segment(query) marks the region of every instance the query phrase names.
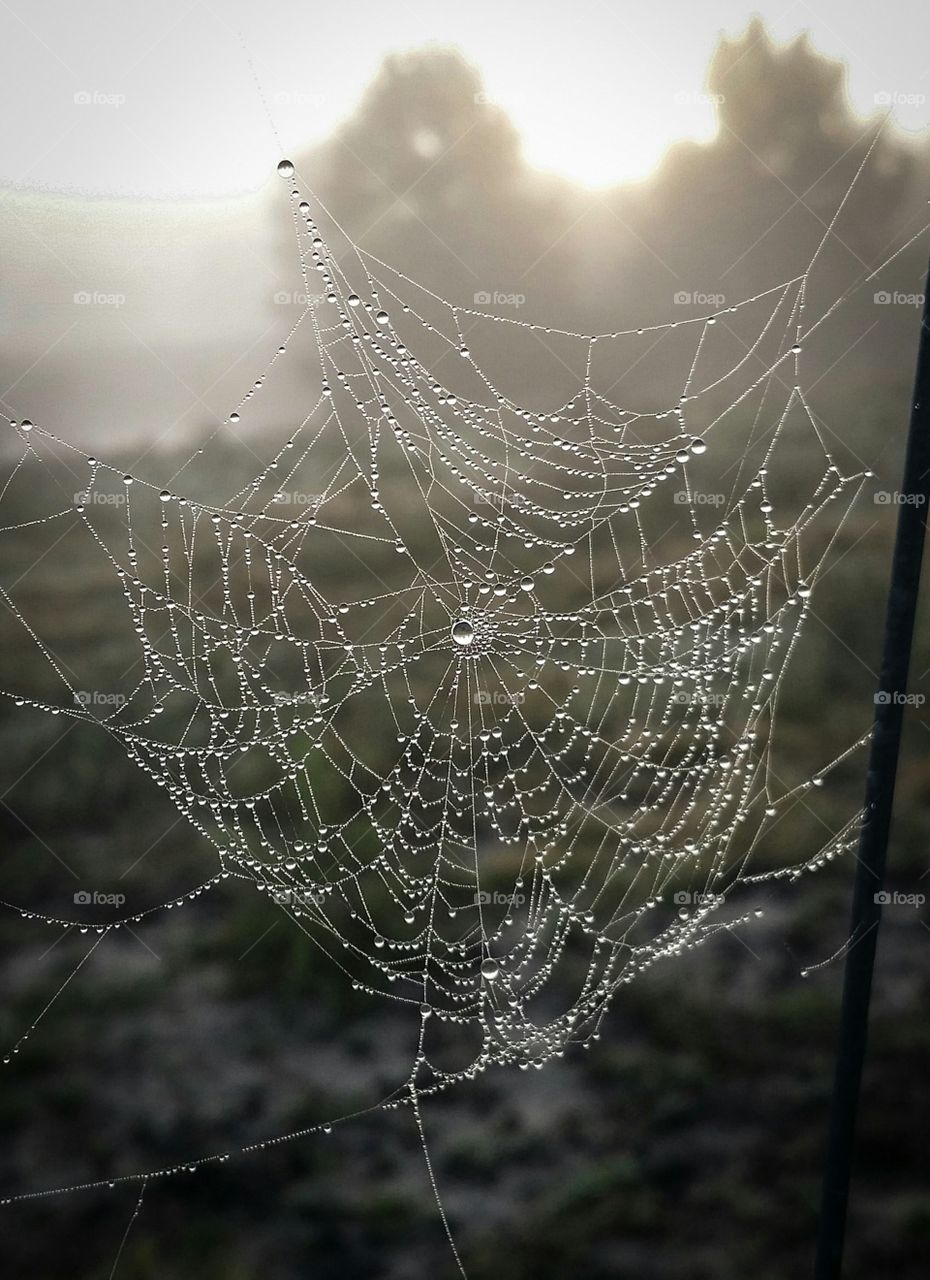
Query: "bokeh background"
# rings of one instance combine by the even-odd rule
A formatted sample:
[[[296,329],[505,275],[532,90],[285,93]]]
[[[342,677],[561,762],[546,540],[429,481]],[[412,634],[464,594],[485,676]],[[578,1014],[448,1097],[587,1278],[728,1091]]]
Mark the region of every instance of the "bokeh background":
[[[928,247],[928,74],[910,53],[930,32],[923,10],[888,4],[874,29],[828,5],[753,18],[739,6],[658,5],[648,18],[608,6],[471,8],[469,14],[375,13],[374,6],[311,18],[279,3],[263,15],[173,6],[158,18],[96,4],[81,15],[47,4],[2,17],[18,67],[2,88],[13,129],[3,157],[0,406],[157,483],[214,431],[305,306],[276,160],[286,151],[334,221],[367,250],[464,306],[487,294],[502,314],[592,333],[704,314],[708,295],[735,302],[804,270],[871,146],[873,150],[823,254],[822,297],[837,296],[895,256],[830,325],[811,397],[832,449],[875,472],[874,490],[893,491],[899,478]],[[784,890],[759,891],[766,913],[746,943],[727,935],[628,987],[594,1048],[537,1073],[492,1072],[423,1108],[439,1185],[469,1277],[655,1277],[659,1280],[786,1280],[810,1271],[842,965],[799,976],[844,943],[852,869],[849,859]],[[0,1170],[5,1195],[135,1172],[247,1144],[376,1102],[406,1074],[412,1034],[384,1007],[355,996],[268,900],[237,884],[106,940],[65,990],[3,1077]],[[453,1276],[454,1272],[409,1114],[377,1111],[326,1136],[259,1151],[210,1171],[151,1183],[118,1262],[120,1280]],[[135,911],[191,888],[215,870],[209,851],[107,735],[2,701],[0,712],[1,899],[28,909],[70,917],[76,888],[124,893]],[[926,1169],[928,930],[926,907],[895,905],[884,915],[846,1267],[850,1279],[926,1274],[930,1219]],[[780,732],[794,767],[811,772],[869,725],[895,511],[869,491],[844,527],[791,685]],[[3,583],[52,647],[106,673],[130,667],[136,656],[109,573],[77,544],[20,528],[0,541]],[[3,1207],[8,1275],[109,1277],[138,1192],[121,1186]],[[88,934],[55,932],[8,909],[0,919],[3,1042],[13,1044],[88,949]],[[918,895],[928,886],[928,717],[920,707],[908,719],[888,887]],[[226,426],[209,453],[216,480],[231,493],[277,445],[316,387],[311,360],[269,388],[260,424]],[[8,610],[0,614],[4,688],[51,700],[62,695],[50,666]],[[68,471],[38,468],[0,506],[4,531],[51,507]],[[669,331],[619,375],[615,394],[633,398],[661,387]],[[509,384],[529,402],[558,383],[557,358],[542,342]],[[823,800],[823,823],[834,829],[860,804],[862,773],[847,770]],[[926,691],[930,658],[925,607],[912,688]],[[797,487],[804,488],[811,456],[797,451]]]

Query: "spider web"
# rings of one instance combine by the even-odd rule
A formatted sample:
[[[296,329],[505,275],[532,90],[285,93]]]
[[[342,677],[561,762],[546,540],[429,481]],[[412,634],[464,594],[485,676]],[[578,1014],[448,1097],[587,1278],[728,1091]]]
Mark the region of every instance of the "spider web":
[[[838,460],[804,390],[805,346],[844,299],[810,316],[810,282],[825,239],[805,273],[732,306],[675,324],[590,336],[453,304],[356,246],[284,161],[307,305],[284,343],[221,425],[164,486],[110,464],[26,420],[11,423],[22,444],[2,497],[29,487],[35,467],[78,459],[86,477],[71,502],[2,531],[37,526],[90,540],[119,583],[140,656],[133,680],[113,708],[81,705],[71,675],[10,591],[3,598],[62,680],[63,701],[10,693],[17,703],[103,727],[216,851],[216,875],[166,908],[188,903],[223,880],[238,879],[271,898],[358,989],[392,1001],[421,1025],[409,1077],[383,1105],[411,1104],[422,1137],[418,1099],[501,1063],[527,1069],[593,1041],[616,993],[663,957],[679,956],[722,931],[752,922],[760,882],[797,878],[852,848],[858,813],[824,840],[811,833],[791,866],[765,859],[768,835],[864,743],[865,735],[811,776],[799,776],[775,756],[777,709],[819,580],[868,472]],[[217,474],[197,480],[215,438],[247,421],[288,360],[317,367],[315,399],[241,490],[220,497]],[[629,404],[612,396],[620,374],[663,339],[661,378]],[[562,396],[508,377],[541,343],[568,386]],[[148,911],[97,927],[96,945]],[[75,921],[24,911],[64,930]],[[798,457],[809,483],[799,493]]]

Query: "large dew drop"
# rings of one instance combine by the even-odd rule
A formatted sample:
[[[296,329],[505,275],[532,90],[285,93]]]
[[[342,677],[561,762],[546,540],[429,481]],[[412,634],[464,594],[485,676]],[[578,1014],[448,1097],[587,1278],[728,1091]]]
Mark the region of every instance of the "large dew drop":
[[[498,977],[499,973],[499,966],[496,960],[491,957],[486,957],[481,964],[481,974],[487,980],[492,981]]]
[[[466,620],[458,620],[453,624],[451,632],[453,641],[458,645],[464,647],[470,646],[474,639],[474,629],[470,622]]]

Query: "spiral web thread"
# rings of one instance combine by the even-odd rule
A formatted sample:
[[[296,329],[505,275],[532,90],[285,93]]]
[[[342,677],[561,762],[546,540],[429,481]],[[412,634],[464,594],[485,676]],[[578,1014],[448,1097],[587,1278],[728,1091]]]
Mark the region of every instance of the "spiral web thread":
[[[852,848],[859,815],[785,865],[753,867],[768,833],[864,741],[864,736],[812,777],[783,779],[772,754],[777,705],[818,581],[868,471],[841,471],[802,387],[804,345],[844,299],[811,320],[806,311],[810,272],[703,318],[596,336],[550,328],[451,304],[352,244],[332,221],[343,251],[331,253],[318,224],[329,217],[284,161],[307,296],[319,279],[325,299],[312,301],[226,422],[235,427],[294,352],[319,359],[319,395],[298,424],[243,490],[222,501],[184,493],[184,475],[208,449],[209,439],[164,488],[92,457],[28,420],[11,423],[23,445],[3,495],[50,458],[84,459],[86,482],[75,500],[28,523],[82,529],[118,578],[141,654],[138,679],[121,704],[105,712],[76,703],[68,674],[8,591],[3,598],[63,680],[62,703],[15,695],[18,703],[104,727],[216,851],[217,875],[165,907],[181,906],[229,877],[246,881],[270,898],[360,989],[391,1000],[420,1023],[410,1077],[381,1106],[412,1105],[420,1126],[417,1099],[501,1063],[530,1068],[593,1040],[617,991],[657,962],[752,920],[760,882],[795,878]],[[543,341],[577,383],[568,398],[541,409],[497,388],[477,347],[515,359],[521,340]],[[609,396],[618,369],[656,336],[675,341],[677,392],[649,408],[624,406]],[[808,492],[778,483],[785,450],[811,460]],[[341,558],[372,583],[359,599],[326,566]],[[125,496],[116,532],[99,517],[118,493]],[[454,1049],[452,1062],[430,1056],[434,1027]],[[719,500],[708,506],[702,468],[715,465]],[[148,914],[98,926],[96,941]],[[23,911],[62,930],[75,921]],[[118,1179],[171,1176],[174,1167]]]

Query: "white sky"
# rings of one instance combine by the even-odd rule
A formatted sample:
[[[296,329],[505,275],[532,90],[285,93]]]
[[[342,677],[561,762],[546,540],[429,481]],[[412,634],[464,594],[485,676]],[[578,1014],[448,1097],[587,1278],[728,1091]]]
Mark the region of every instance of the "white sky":
[[[671,142],[682,137],[706,138],[714,132],[714,108],[700,97],[710,56],[721,32],[737,33],[757,10],[782,41],[807,28],[817,48],[848,63],[850,99],[859,113],[873,113],[877,94],[893,94],[897,121],[908,130],[930,126],[930,9],[925,0],[817,0],[817,4],[764,1],[752,7],[734,0],[473,0],[351,0],[325,7],[300,0],[33,0],[0,0],[0,37],[5,55],[0,100],[5,126],[0,139],[0,182],[99,193],[218,196],[257,188],[270,178],[279,150],[248,66],[248,49],[287,152],[321,138],[350,112],[386,53],[436,42],[457,47],[482,70],[490,98],[508,111],[523,136],[526,156],[535,165],[593,186],[645,175]]]

